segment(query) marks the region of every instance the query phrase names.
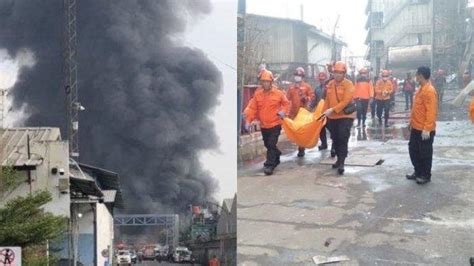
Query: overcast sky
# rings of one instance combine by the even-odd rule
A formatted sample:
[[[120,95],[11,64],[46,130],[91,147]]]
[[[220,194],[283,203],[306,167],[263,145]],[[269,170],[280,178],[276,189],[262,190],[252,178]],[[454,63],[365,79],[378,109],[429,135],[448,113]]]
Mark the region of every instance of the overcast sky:
[[[236,86],[237,82],[236,61],[237,63],[236,52],[237,42],[236,38],[237,22],[237,0],[211,0],[213,7],[212,13],[203,19],[196,22],[189,26],[188,32],[186,36],[186,44],[192,46],[202,49],[215,64],[222,73],[224,83],[223,92],[220,96],[220,104],[216,109],[212,116],[215,123],[217,134],[220,140],[220,147],[219,151],[206,152],[201,156],[201,160],[205,168],[211,171],[220,184],[220,191],[216,196],[219,201],[225,198],[232,198],[236,192],[237,188],[237,124],[236,119],[237,113],[237,91]]]
[[[313,25],[321,29],[327,33],[331,34],[338,15],[341,15],[336,32],[336,35],[340,36],[348,45],[348,49],[355,55],[364,56],[367,48],[364,44],[366,36],[365,25],[367,18],[365,14],[365,9],[368,0],[271,0],[247,0],[247,13],[259,14],[269,16],[296,19],[301,19],[300,5],[304,7],[303,17],[305,22]]]

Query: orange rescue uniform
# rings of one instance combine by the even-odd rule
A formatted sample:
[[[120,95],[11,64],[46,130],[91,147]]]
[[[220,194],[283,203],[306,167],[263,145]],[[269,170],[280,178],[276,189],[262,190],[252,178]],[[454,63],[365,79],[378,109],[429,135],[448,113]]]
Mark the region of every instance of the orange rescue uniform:
[[[314,91],[309,84],[303,81],[302,81],[300,85],[301,86],[297,88],[295,84],[291,86],[288,90],[287,94],[287,98],[290,102],[290,108],[289,115],[288,115],[290,119],[294,119],[295,118],[300,107],[302,107],[306,108],[313,100],[315,96]],[[303,98],[304,103],[303,105],[302,99]]]
[[[389,100],[390,98],[390,96],[393,90],[392,82],[389,80],[386,81],[382,80],[378,80],[375,87],[375,99],[380,100]]]
[[[214,258],[209,261],[209,266],[220,266],[220,263],[218,259],[216,258]]]
[[[368,99],[372,98],[374,93],[373,90],[373,86],[371,81],[369,80],[367,81],[360,81],[356,82],[355,87],[354,99]]]
[[[470,104],[470,117],[473,124],[474,122],[474,97],[473,97]]]
[[[327,117],[330,119],[355,118],[355,112],[351,114],[344,114],[343,109],[352,101],[355,90],[353,83],[349,79],[345,79],[338,83],[337,81],[333,79],[328,83],[327,87],[324,110],[331,108],[333,108],[334,112]]]
[[[414,97],[414,101],[411,115],[411,119],[410,123],[411,127],[417,130],[421,131],[425,130],[430,132],[436,130],[436,123],[438,103],[438,98],[437,93],[435,89],[429,81],[417,91]]]
[[[276,87],[272,87],[269,91],[264,91],[263,87],[260,86],[255,92],[254,96],[250,101],[244,112],[246,116],[246,122],[250,124],[253,120],[258,119],[260,123],[261,128],[272,128],[278,125],[282,125],[282,119],[276,114],[282,110],[286,115],[289,110],[289,102],[284,93]]]

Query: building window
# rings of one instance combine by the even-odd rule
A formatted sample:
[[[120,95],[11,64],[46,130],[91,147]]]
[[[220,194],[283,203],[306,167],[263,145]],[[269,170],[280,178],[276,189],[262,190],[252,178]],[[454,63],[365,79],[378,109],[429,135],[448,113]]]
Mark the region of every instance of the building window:
[[[383,12],[373,12],[371,15],[371,27],[374,28],[378,28],[382,27],[383,23]]]
[[[420,45],[422,44],[422,35],[423,34],[419,33],[417,35],[417,44]]]

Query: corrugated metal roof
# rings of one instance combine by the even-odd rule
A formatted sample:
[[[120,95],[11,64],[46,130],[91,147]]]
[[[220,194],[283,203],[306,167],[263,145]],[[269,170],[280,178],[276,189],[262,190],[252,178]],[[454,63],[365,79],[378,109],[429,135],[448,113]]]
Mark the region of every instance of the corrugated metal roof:
[[[94,178],[97,182],[102,190],[116,190],[115,205],[118,208],[124,208],[124,202],[120,186],[120,178],[118,174],[114,172],[104,169],[89,165],[81,163],[77,164],[80,166],[83,172],[88,174]]]
[[[54,141],[60,141],[61,139],[59,128],[41,127],[31,127],[29,128],[18,128],[0,129],[0,165],[5,166],[15,166],[19,167],[24,166],[35,166],[40,165],[43,161],[42,155],[38,154],[30,154],[30,158],[28,158],[27,147],[27,135],[30,139],[30,150],[35,146],[45,142]]]
[[[331,40],[332,36],[322,31],[315,26],[310,24],[308,24],[303,21],[296,19],[284,18],[261,15],[247,13],[247,17],[253,17],[262,19],[278,21],[282,21],[298,25],[301,25],[308,28],[310,33],[316,34],[320,36],[329,40]],[[346,46],[348,45],[343,41],[337,37],[335,37],[335,42],[341,45]]]

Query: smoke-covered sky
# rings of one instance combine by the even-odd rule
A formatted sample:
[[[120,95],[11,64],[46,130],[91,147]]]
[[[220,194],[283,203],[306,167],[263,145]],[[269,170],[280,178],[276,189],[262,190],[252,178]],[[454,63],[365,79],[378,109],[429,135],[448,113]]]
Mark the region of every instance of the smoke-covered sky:
[[[220,145],[219,149],[204,152],[200,158],[205,168],[210,170],[213,175],[219,180],[219,190],[215,197],[221,202],[223,198],[232,198],[236,192],[237,188],[237,132],[237,97],[236,93],[237,75],[237,54],[236,50],[237,42],[237,37],[236,33],[237,29],[237,0],[211,0],[213,7],[211,13],[195,23],[188,25],[188,29],[185,37],[186,44],[203,50],[223,74],[223,92],[219,98],[219,103],[211,117],[215,123],[216,131]]]
[[[78,28],[79,98],[86,111],[80,114],[80,161],[119,172],[129,211],[138,212],[185,210],[189,204],[209,199],[218,189],[216,180],[203,168],[199,158],[203,151],[219,147],[214,124],[209,116],[216,107],[223,83],[221,73],[201,50],[186,47],[180,40],[190,22],[198,21],[211,12],[212,6],[209,1],[135,0],[108,1],[102,0],[78,0]],[[6,48],[10,57],[15,58],[23,51],[29,51],[33,56],[34,66],[23,67],[12,90],[15,110],[26,105],[25,112],[28,116],[23,125],[30,126],[61,126],[64,134],[65,116],[65,94],[62,84],[61,36],[63,21],[61,0],[42,1],[38,0],[0,0],[0,48]]]

